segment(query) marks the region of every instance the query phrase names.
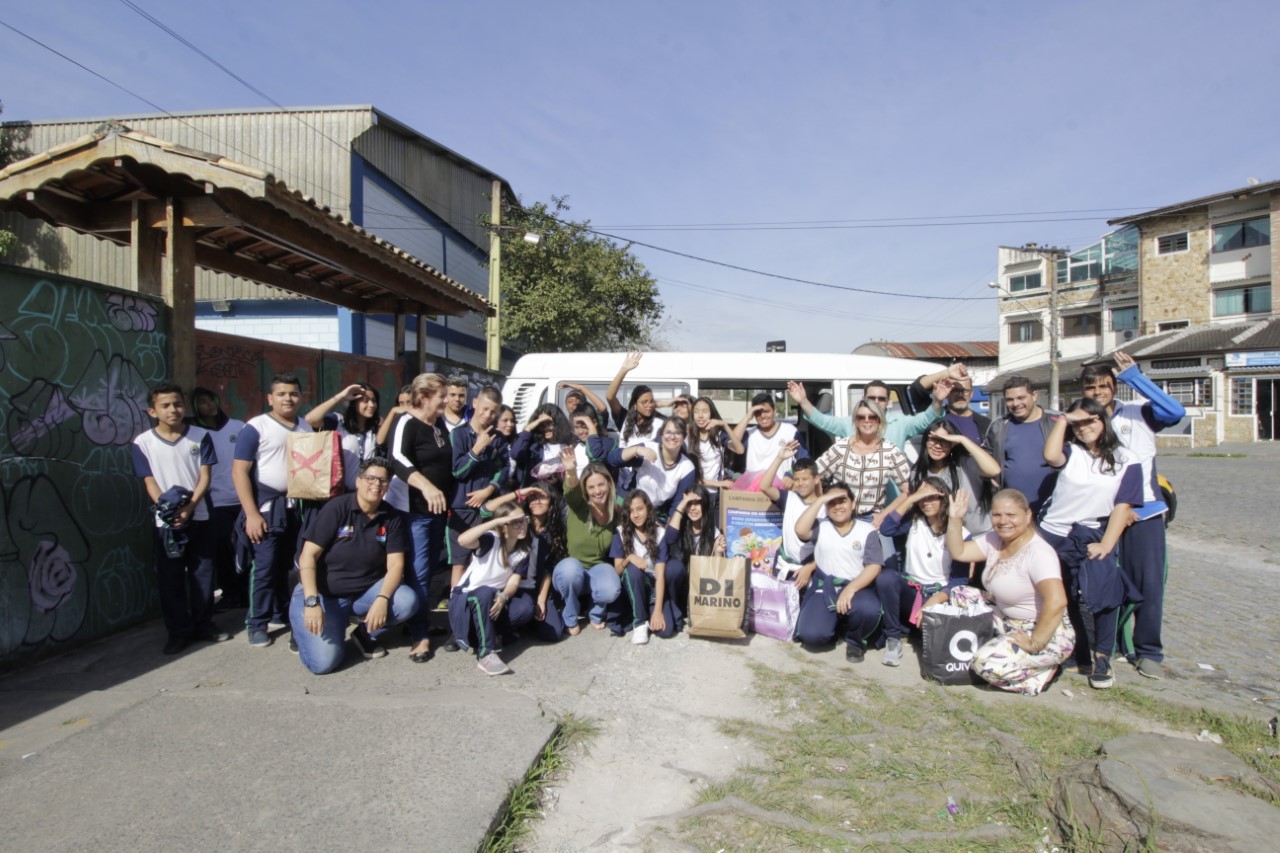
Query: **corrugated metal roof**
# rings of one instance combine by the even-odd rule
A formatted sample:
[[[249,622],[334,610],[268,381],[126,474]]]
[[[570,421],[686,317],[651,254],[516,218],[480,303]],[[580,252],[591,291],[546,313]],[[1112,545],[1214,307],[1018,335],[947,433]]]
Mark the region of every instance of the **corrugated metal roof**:
[[[94,132],[115,120],[134,129],[197,151],[218,152],[235,161],[256,167],[347,217],[351,216],[352,151],[365,158],[486,253],[489,235],[479,224],[479,214],[488,212],[491,180],[500,180],[511,201],[516,199],[508,181],[370,105],[332,105],[311,107],[224,109],[0,123],[27,151],[44,151]],[[55,232],[66,249],[53,265],[33,258],[31,264],[53,271],[127,288],[131,278],[129,252],[113,244],[60,227]],[[200,269],[196,276],[197,299],[228,299],[299,298],[294,294]],[[41,226],[14,216],[4,217],[28,244]]]
[[[1122,225],[1135,223],[1148,219],[1177,213],[1226,201],[1280,190],[1280,181],[1265,182],[1182,202],[1141,213],[1124,217],[1108,220],[1110,225]]]
[[[999,345],[997,341],[939,342],[900,342],[876,341],[864,344],[853,351],[857,354],[880,355],[897,358],[907,358],[928,360],[945,359],[982,359],[999,358]]]
[[[287,287],[357,309],[373,297],[390,297],[422,303],[419,310],[457,313],[468,310],[490,313],[492,309],[482,297],[425,263],[260,169],[116,124],[18,161],[0,171],[0,199],[26,215],[37,215],[121,244],[130,242],[128,216],[121,223],[84,219],[84,210],[123,206],[127,215],[129,203],[118,198],[153,199],[171,196],[191,197],[183,205],[211,200],[231,216],[210,218],[217,224],[202,227],[196,251],[208,250],[202,266],[246,277],[262,275],[266,281],[284,280]],[[318,236],[382,264],[373,269],[363,260],[337,264],[316,252],[295,247]],[[78,206],[64,213],[65,200],[54,205],[35,197],[51,193]],[[281,240],[272,229],[297,232],[298,226],[309,230]]]

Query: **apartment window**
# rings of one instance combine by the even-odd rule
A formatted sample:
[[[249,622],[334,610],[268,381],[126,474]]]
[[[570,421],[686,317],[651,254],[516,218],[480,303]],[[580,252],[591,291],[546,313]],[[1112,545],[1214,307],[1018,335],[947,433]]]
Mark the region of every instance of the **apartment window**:
[[[1180,320],[1176,321],[1163,322],[1157,324],[1157,332],[1163,332],[1184,329],[1189,327],[1189,320]]]
[[[1224,224],[1215,226],[1213,230],[1213,252],[1221,252],[1270,244],[1270,216],[1259,217],[1259,218]]]
[[[1231,404],[1230,411],[1232,415],[1253,415],[1253,378],[1231,378]]]
[[[1111,325],[1112,331],[1124,331],[1137,330],[1139,326],[1139,318],[1137,305],[1128,307],[1118,308],[1111,310]]]
[[[1166,370],[1169,369],[1179,369],[1198,368],[1202,366],[1201,360],[1198,358],[1178,358],[1156,359],[1151,362],[1152,369]]]
[[[1189,379],[1171,379],[1164,382],[1164,389],[1167,394],[1186,406],[1212,407],[1212,380],[1208,377]]]
[[[1042,285],[1042,277],[1040,273],[1030,273],[1025,275],[1011,276],[1009,280],[1009,290],[1012,292],[1017,292],[1034,289],[1039,289]]]
[[[1071,315],[1063,317],[1063,337],[1071,337],[1098,335],[1101,329],[1100,314],[1094,313]]]
[[[1138,400],[1138,396],[1131,386],[1124,383],[1118,383],[1113,397],[1120,402],[1134,402]]]
[[[1271,284],[1252,286],[1219,290],[1214,292],[1214,316],[1219,317],[1246,314],[1271,312]]]
[[[1043,331],[1041,323],[1037,320],[1013,322],[1008,324],[1010,343],[1020,343],[1038,341],[1042,339]]]
[[[1187,231],[1163,236],[1157,238],[1157,254],[1164,255],[1188,251],[1189,245],[1189,236]]]

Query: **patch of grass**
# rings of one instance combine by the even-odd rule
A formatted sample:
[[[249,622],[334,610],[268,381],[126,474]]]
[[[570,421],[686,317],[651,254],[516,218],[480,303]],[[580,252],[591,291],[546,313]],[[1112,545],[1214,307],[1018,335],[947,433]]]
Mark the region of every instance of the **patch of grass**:
[[[972,692],[923,683],[907,691],[858,679],[833,679],[830,669],[802,666],[799,672],[783,673],[757,663],[753,665],[755,691],[772,713],[762,720],[735,718],[721,721],[721,732],[751,741],[763,756],[758,763],[699,791],[699,805],[739,799],[758,811],[728,808],[687,820],[680,825],[680,839],[698,849],[844,849],[867,837],[867,850],[1033,850],[1053,822],[1047,807],[1056,777],[1076,763],[1097,754],[1102,742],[1131,730],[1124,722],[1088,720],[1063,713],[1031,699],[990,702]],[[965,838],[965,831],[1006,831],[1007,835],[979,840]],[[949,795],[960,805],[957,815],[947,813]],[[838,841],[851,835],[852,844]]]
[[[589,740],[598,733],[598,725],[592,720],[576,717],[570,714],[560,718],[551,737],[521,781],[514,786],[493,827],[479,849],[480,853],[515,853],[520,849],[519,842],[531,832],[530,822],[540,814],[544,790],[569,764],[568,755],[572,747],[581,747],[586,753]]]
[[[70,726],[89,722],[87,717],[77,717],[65,720],[60,724],[63,726]]]
[[[1223,453],[1201,452],[1192,452],[1181,455],[1187,458],[1246,458],[1248,454],[1240,453]]]

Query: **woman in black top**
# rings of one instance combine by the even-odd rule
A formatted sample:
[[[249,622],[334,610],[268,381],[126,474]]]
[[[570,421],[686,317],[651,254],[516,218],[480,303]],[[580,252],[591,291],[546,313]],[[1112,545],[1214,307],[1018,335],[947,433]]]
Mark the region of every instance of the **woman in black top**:
[[[448,507],[448,496],[453,492],[452,451],[447,429],[441,418],[443,408],[445,379],[437,374],[420,374],[412,382],[409,415],[398,423],[392,441],[392,460],[396,474],[409,486],[409,508],[408,519],[413,548],[412,571],[406,573],[405,581],[419,596],[419,610],[407,623],[413,645],[409,655],[414,662],[425,662],[430,656],[428,625],[430,577],[437,568],[443,549],[443,539]]]

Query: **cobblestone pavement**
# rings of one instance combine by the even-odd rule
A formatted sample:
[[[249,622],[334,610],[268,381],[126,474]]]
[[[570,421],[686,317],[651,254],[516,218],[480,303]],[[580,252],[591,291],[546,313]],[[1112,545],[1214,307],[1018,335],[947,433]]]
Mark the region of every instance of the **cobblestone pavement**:
[[[1116,671],[1121,683],[1205,704],[1269,716],[1280,711],[1280,444],[1212,447],[1204,453],[1245,453],[1245,458],[1161,454],[1158,469],[1173,482],[1179,499],[1176,519],[1169,529],[1170,563],[1164,610],[1165,679],[1157,682],[1145,679],[1122,663]]]

